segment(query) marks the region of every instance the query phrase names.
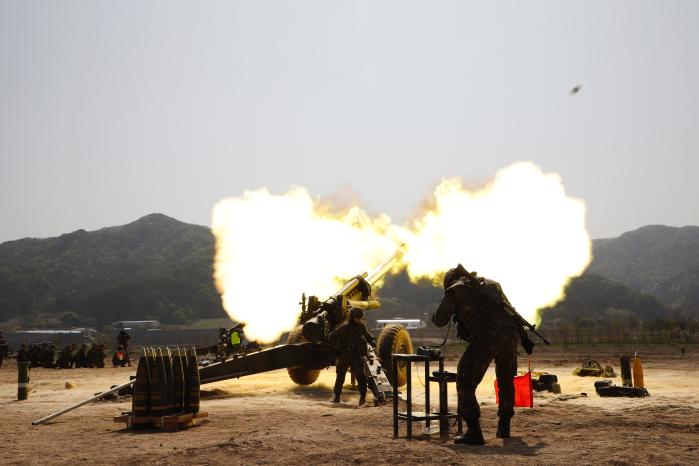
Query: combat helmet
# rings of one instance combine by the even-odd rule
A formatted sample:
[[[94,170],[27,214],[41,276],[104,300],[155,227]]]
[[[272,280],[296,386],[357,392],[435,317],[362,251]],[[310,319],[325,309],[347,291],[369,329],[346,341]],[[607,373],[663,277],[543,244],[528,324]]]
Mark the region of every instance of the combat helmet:
[[[470,279],[469,274],[464,267],[460,263],[456,267],[448,270],[445,274],[443,284],[445,290],[455,283],[458,279]]]
[[[352,320],[356,318],[362,319],[364,315],[364,314],[362,309],[357,307],[351,307],[349,315],[349,319]]]

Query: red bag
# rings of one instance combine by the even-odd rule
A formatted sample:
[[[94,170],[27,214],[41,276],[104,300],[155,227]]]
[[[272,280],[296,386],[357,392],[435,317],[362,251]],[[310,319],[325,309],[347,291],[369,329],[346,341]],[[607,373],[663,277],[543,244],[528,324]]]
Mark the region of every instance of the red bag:
[[[521,376],[514,376],[514,387],[515,391],[514,402],[514,407],[526,407],[533,408],[533,389],[531,371]],[[497,378],[494,383],[496,398],[496,403],[499,403],[499,392]]]

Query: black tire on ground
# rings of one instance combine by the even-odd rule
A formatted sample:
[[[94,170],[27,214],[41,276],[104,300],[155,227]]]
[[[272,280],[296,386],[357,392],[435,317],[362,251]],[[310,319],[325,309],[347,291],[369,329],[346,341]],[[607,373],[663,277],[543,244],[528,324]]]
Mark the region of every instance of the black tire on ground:
[[[293,367],[287,368],[288,373],[292,381],[299,385],[309,385],[314,383],[318,378],[320,373],[320,369],[310,369],[296,366],[298,367]],[[290,332],[287,338],[287,343],[290,344],[299,343],[307,341],[302,334],[302,327],[298,326]]]
[[[413,348],[409,333],[402,325],[392,324],[385,326],[379,336],[377,342],[377,355],[382,366],[387,370],[389,380],[392,385],[400,387],[405,385],[407,380],[407,372],[405,363],[399,363],[397,370],[397,381],[392,380],[392,354],[413,354]]]

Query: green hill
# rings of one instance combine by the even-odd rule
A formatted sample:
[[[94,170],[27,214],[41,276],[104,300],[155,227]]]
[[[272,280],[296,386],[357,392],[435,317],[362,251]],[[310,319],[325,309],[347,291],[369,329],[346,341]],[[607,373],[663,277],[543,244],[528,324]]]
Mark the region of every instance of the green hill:
[[[583,319],[592,321],[601,326],[606,324],[627,326],[640,322],[658,319],[664,320],[669,318],[668,309],[654,297],[643,293],[619,283],[592,273],[586,273],[580,277],[573,280],[566,289],[566,295],[565,299],[552,308],[542,310],[542,325],[547,326],[556,322],[565,322],[573,325]]]
[[[699,316],[699,227],[689,226],[679,228],[655,225],[643,227],[623,234],[617,238],[594,241],[594,259],[588,270],[592,272],[656,297],[666,305],[683,313]]]
[[[15,317],[30,318],[40,312],[75,312],[82,323],[97,325],[123,319],[156,319],[166,323],[179,323],[199,317],[218,317],[224,315],[211,276],[211,267],[214,248],[214,240],[208,228],[183,223],[161,214],[151,214],[124,226],[106,228],[91,232],[80,230],[54,238],[42,239],[24,239],[0,244],[0,321]]]

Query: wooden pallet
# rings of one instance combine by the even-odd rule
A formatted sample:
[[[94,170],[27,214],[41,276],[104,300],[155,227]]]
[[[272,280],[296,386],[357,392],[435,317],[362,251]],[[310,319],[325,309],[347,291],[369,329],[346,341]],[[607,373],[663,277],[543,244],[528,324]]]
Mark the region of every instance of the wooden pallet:
[[[121,416],[114,417],[114,422],[125,422],[127,428],[142,427],[159,428],[165,430],[174,430],[191,426],[195,424],[197,419],[209,417],[207,412],[200,412],[196,413],[182,413],[165,416],[136,416],[131,413],[122,414]]]

